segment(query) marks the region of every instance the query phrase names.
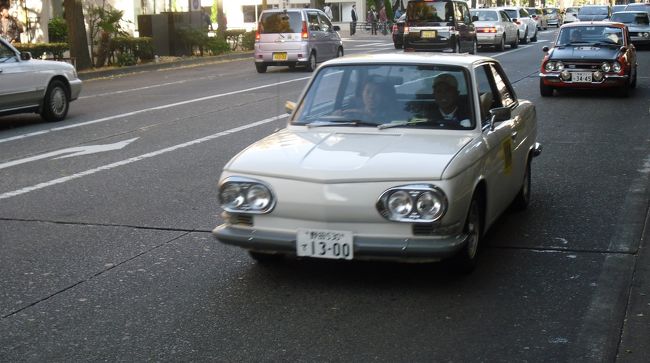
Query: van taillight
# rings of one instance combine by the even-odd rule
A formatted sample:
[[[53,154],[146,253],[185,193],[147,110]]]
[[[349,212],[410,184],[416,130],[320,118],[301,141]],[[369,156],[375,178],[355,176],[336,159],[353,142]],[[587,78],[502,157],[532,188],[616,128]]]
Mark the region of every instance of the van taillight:
[[[258,42],[260,41],[261,37],[261,32],[263,32],[263,26],[260,22],[258,25],[258,28],[255,34],[255,41]]]
[[[302,27],[301,38],[303,39],[307,39],[309,38],[308,27],[307,29],[307,24],[304,20],[302,23]]]

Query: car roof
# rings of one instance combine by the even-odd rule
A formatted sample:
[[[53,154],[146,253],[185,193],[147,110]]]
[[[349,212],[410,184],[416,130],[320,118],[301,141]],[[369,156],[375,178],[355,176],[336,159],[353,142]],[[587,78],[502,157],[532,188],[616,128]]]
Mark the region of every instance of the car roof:
[[[469,68],[478,62],[489,61],[497,61],[489,57],[465,54],[429,53],[412,53],[408,52],[406,53],[372,54],[362,54],[348,55],[344,57],[332,59],[324,63],[328,65],[358,65],[371,63],[376,64],[382,63],[399,64],[425,64],[448,65],[454,65]]]

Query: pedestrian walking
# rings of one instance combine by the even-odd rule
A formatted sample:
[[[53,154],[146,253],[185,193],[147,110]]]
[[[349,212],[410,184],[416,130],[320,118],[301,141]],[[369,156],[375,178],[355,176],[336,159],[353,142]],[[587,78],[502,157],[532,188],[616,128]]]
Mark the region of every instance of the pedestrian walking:
[[[333,17],[331,6],[329,4],[325,4],[324,8],[323,9],[324,13],[326,14],[330,21]]]
[[[20,33],[22,33],[22,27],[15,18],[9,15],[8,9],[5,5],[0,8],[0,36],[7,41],[12,44],[20,41]]]
[[[385,7],[383,4],[381,8],[380,7],[379,15],[378,15],[381,28],[381,31],[383,35],[387,35],[387,21],[388,21]]]
[[[371,34],[376,36],[377,32],[377,20],[378,18],[377,13],[374,7],[374,6],[368,11],[367,18],[367,22],[371,24]]]
[[[354,35],[356,33],[356,29],[358,17],[357,15],[356,6],[354,3],[352,6],[351,15],[351,17],[352,21],[350,25],[350,35]]]

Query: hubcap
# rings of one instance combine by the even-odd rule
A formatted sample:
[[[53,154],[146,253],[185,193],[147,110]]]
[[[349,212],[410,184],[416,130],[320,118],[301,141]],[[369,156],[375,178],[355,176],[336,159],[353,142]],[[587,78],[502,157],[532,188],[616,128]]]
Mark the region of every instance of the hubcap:
[[[66,106],[65,99],[66,101],[65,91],[58,87],[53,89],[51,96],[50,103],[50,108],[55,115],[61,115],[64,111]]]

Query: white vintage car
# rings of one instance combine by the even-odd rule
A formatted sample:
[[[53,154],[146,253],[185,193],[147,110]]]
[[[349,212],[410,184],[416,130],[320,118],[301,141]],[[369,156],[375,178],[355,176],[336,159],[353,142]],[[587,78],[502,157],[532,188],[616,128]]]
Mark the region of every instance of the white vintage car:
[[[542,150],[537,138],[536,110],[531,102],[518,98],[499,63],[489,57],[443,54],[385,54],[345,57],[325,62],[313,76],[297,104],[287,103],[292,112],[287,127],[247,147],[225,165],[219,184],[219,197],[225,222],[212,232],[220,242],[246,248],[254,259],[266,261],[285,255],[315,258],[346,259],[374,259],[425,262],[451,258],[461,271],[471,271],[475,265],[481,239],[485,232],[510,205],[525,209],[530,200],[531,162]]]
[[[83,83],[78,77],[75,69],[72,65],[62,62],[49,61],[32,59],[30,53],[21,53],[15,48],[0,37],[0,116],[9,114],[38,112],[45,121],[59,121],[65,118],[69,109],[69,102],[78,98]]]

